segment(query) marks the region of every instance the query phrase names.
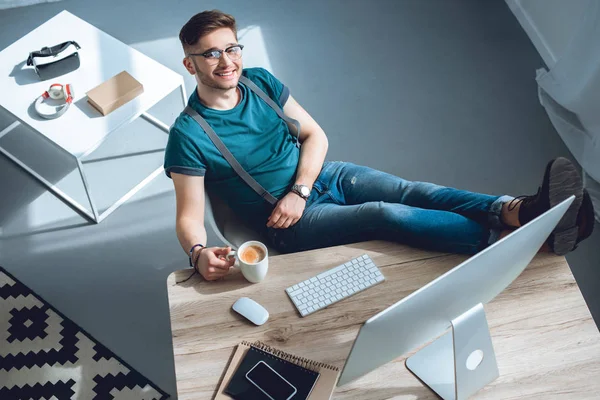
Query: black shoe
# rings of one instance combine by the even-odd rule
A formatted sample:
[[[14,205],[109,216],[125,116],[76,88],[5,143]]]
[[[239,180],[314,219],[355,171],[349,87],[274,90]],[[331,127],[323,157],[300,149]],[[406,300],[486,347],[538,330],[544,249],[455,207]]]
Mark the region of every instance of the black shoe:
[[[550,237],[549,244],[556,254],[563,255],[573,250],[578,237],[577,217],[583,197],[583,184],[580,176],[575,166],[568,159],[560,157],[550,161],[547,165],[541,187],[534,196],[520,196],[511,201],[508,206],[509,212],[521,202],[519,213],[519,223],[524,225],[571,196],[575,195],[575,199],[557,225]]]
[[[583,240],[587,239],[593,233],[595,221],[595,214],[593,204],[591,200],[590,196],[587,190],[583,188],[583,194],[582,203],[577,216],[578,236],[574,249],[577,248],[578,244]]]
[[[595,220],[595,215],[592,201],[587,190],[583,188],[583,196],[581,205],[577,215],[577,223],[576,223],[578,231],[576,242],[571,251],[575,250],[578,246],[580,242],[588,238],[593,233]],[[554,241],[554,233],[552,233],[546,242],[554,253],[555,251],[553,247]]]

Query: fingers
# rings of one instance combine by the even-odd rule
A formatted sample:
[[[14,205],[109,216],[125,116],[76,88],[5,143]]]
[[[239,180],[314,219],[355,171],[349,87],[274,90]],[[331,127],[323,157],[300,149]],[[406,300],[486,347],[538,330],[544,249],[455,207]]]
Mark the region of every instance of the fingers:
[[[291,216],[289,217],[283,217],[278,220],[278,223],[273,226],[273,228],[278,229],[286,229],[296,224],[300,219],[301,218]]]
[[[209,263],[206,269],[206,274],[205,278],[208,280],[215,280],[220,279],[224,277],[229,274],[231,267],[235,261],[235,259],[229,260],[222,259],[212,254],[212,257],[209,256]]]
[[[267,227],[275,227],[279,221],[282,217],[282,213],[277,209],[276,208],[269,218],[267,225]]]
[[[279,227],[281,229],[286,229],[290,227],[294,219],[294,218],[291,217],[286,219],[282,222],[280,222]]]
[[[294,225],[298,222],[300,218],[293,218],[289,225],[286,228],[290,227]]]
[[[223,256],[227,256],[231,251],[231,247],[225,247],[221,248],[217,248],[214,250],[214,254],[218,256],[222,255]]]
[[[227,264],[229,269],[230,268],[233,267],[235,263],[236,259],[233,255],[232,257],[224,260]]]
[[[233,258],[229,260],[228,260],[223,256],[218,257],[218,256],[214,254],[210,254],[212,255],[209,255],[209,260],[208,267],[211,268],[222,269],[227,270],[231,267],[232,263],[232,260],[234,263],[235,259]]]
[[[285,229],[295,224],[301,217],[305,209],[306,202],[294,194],[290,194],[281,200],[280,200],[268,219],[267,226],[268,228]]]
[[[288,213],[279,211],[277,208],[270,217],[266,227],[272,227],[276,229],[283,229],[287,228],[295,223],[299,219]]]
[[[233,266],[235,262],[235,255],[230,256],[232,257],[227,257],[232,250],[231,247],[223,247],[225,248],[220,248],[215,251],[215,254],[220,261],[223,261],[227,264],[222,264],[225,265],[229,268]],[[225,268],[224,265],[223,268]]]
[[[278,219],[276,223],[273,224],[273,228],[277,229],[281,229],[285,222],[286,222],[287,218],[283,216],[282,217]]]

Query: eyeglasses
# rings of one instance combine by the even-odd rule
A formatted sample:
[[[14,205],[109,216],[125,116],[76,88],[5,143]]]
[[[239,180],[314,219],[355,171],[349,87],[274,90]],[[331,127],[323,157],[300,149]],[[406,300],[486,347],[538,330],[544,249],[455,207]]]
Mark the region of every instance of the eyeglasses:
[[[227,53],[228,58],[233,61],[235,61],[241,58],[244,46],[240,44],[236,44],[227,48],[223,50],[213,50],[202,53],[189,53],[188,56],[203,56],[209,65],[214,65],[218,64],[221,57],[223,53]]]

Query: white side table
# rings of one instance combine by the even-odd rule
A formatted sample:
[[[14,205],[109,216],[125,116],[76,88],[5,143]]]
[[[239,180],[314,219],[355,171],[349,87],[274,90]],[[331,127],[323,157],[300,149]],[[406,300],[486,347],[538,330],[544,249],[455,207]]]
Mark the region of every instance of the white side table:
[[[0,152],[41,182],[49,190],[71,208],[92,222],[99,223],[163,171],[162,165],[158,168],[103,212],[99,214],[91,195],[82,160],[100,146],[112,132],[140,116],[167,133],[169,126],[145,112],[162,99],[179,87],[184,107],[187,100],[182,76],[66,11],[63,11],[0,52],[0,93],[9,94],[0,96],[0,105],[15,117],[16,121],[0,132],[0,138],[22,123],[38,133],[40,140],[46,140],[75,159],[92,211],[77,202],[5,149],[0,146]],[[79,51],[81,64],[77,70],[52,80],[40,81],[32,67],[25,66],[28,52],[74,39],[82,47]],[[85,93],[123,70],[127,71],[144,86],[144,93],[106,116],[102,115],[87,103]],[[52,83],[69,83],[74,86],[75,100],[66,114],[55,120],[45,120],[36,115],[32,105],[34,100],[50,87]]]

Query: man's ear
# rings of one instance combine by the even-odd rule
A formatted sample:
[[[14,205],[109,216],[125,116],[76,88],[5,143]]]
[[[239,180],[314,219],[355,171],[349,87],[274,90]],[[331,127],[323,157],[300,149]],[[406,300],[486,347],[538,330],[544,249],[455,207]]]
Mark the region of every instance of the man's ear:
[[[188,58],[190,57],[185,57],[183,60],[183,64],[186,69],[191,75],[195,75],[196,73],[195,67],[193,62]]]

